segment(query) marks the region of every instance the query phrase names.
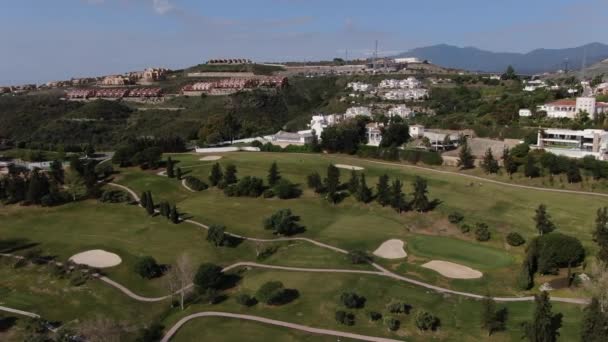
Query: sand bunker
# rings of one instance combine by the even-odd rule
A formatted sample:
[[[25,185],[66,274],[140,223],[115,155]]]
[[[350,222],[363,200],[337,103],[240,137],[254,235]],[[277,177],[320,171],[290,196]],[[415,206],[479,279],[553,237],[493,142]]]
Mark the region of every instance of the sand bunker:
[[[437,260],[433,260],[422,265],[422,267],[428,268],[433,270],[448,278],[461,279],[473,279],[480,278],[484,275],[481,272],[466,266],[450,262]]]
[[[360,170],[364,170],[364,168],[362,167],[350,165],[344,164],[337,164],[335,165],[338,169],[339,168],[345,169],[358,171]]]
[[[118,265],[122,262],[121,258],[117,255],[103,250],[91,250],[85,252],[79,253],[71,257],[69,260],[74,262],[78,264],[82,264],[97,268],[103,268],[112,267]]]
[[[222,158],[222,156],[206,156],[202,158],[200,158],[200,161],[214,161],[218,160]]]
[[[387,259],[395,259],[406,258],[407,254],[404,249],[404,243],[402,240],[394,239],[390,239],[381,244],[373,253],[375,255]]]

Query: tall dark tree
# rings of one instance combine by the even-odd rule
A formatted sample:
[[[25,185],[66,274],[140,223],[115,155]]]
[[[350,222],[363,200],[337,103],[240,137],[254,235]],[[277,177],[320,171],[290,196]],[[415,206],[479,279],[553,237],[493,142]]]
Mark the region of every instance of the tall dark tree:
[[[169,218],[170,212],[170,205],[165,201],[161,201],[159,205],[159,209],[160,215],[166,218]]]
[[[498,161],[494,158],[491,148],[488,148],[483,158],[481,165],[482,169],[488,174],[490,174],[497,173],[499,169]]]
[[[172,161],[171,157],[168,157],[166,164],[166,172],[168,177],[170,178],[174,178],[175,176],[174,166],[174,162]]]
[[[144,208],[148,207],[147,206],[148,195],[147,191],[144,191],[140,196],[140,205]]]
[[[513,67],[514,66],[509,65],[506,70],[505,73],[502,74],[501,79],[504,80],[517,80],[518,78],[518,77]]]
[[[323,184],[321,178],[321,177],[318,172],[313,172],[307,176],[307,183],[308,187],[312,189],[317,193],[321,193],[323,190]]]
[[[59,160],[55,160],[51,163],[50,168],[50,173],[54,181],[60,184],[63,184],[64,180],[64,171],[62,162],[58,161]]]
[[[182,170],[179,166],[176,170],[176,175],[175,175],[178,180],[181,180],[182,178]]]
[[[528,155],[526,159],[526,162],[524,166],[524,175],[527,177],[531,178],[535,178],[539,176],[540,175],[540,171],[536,164],[534,157],[532,155]]]
[[[45,175],[41,174],[36,168],[35,170],[31,172],[28,178],[27,183],[26,201],[33,204],[39,204],[42,197],[49,193],[49,184],[48,180]]]
[[[597,244],[599,248],[598,255],[598,259],[604,262],[608,263],[608,207],[604,207],[598,209],[596,216],[595,225],[595,229],[593,232],[593,239]]]
[[[358,188],[358,192],[356,196],[358,201],[365,203],[369,203],[372,199],[372,193],[371,189],[367,186],[366,181],[365,174],[361,174],[360,179],[360,183]]]
[[[223,173],[221,167],[219,163],[215,163],[212,167],[209,177],[210,184],[213,186],[216,186],[222,181],[223,177]]]
[[[148,191],[146,198],[146,204],[145,208],[148,215],[154,215],[155,211],[154,201],[153,200],[152,195],[150,191]]]
[[[468,144],[469,143],[464,143],[461,147],[459,153],[458,166],[462,169],[469,169],[474,168],[474,157]]]
[[[377,194],[376,198],[379,204],[383,206],[386,206],[390,204],[391,200],[391,195],[389,187],[389,178],[387,174],[383,174],[379,179],[377,186]]]
[[[592,298],[591,302],[584,310],[581,332],[581,342],[602,342],[606,341],[608,334],[608,313],[602,312],[600,303],[596,298]]]
[[[325,185],[326,195],[328,200],[333,203],[337,203],[338,192],[340,184],[340,172],[338,168],[334,165],[330,164],[327,169],[327,176],[325,179]]]
[[[235,165],[231,164],[230,164],[226,166],[226,167],[224,175],[224,183],[225,185],[229,185],[234,184],[238,182],[237,173],[237,169]]]
[[[177,208],[174,204],[170,209],[169,218],[172,223],[177,224],[178,224],[180,219],[179,216],[180,216]]]
[[[569,183],[578,183],[582,181],[582,176],[581,178],[580,170],[576,162],[570,162],[566,173],[567,179]]]
[[[506,308],[498,309],[496,307],[496,303],[491,297],[487,296],[482,301],[482,327],[488,331],[488,336],[490,336],[495,332],[505,330],[508,312]]]
[[[359,177],[355,170],[351,170],[351,177],[348,183],[348,189],[350,194],[354,196],[356,196],[357,195],[360,183]]]
[[[424,212],[430,209],[431,205],[428,199],[427,194],[428,193],[427,186],[427,181],[421,177],[417,176],[415,179],[413,184],[414,190],[412,194],[413,198],[411,203],[411,207],[415,209],[416,211],[420,212]]]
[[[272,230],[274,234],[281,235],[292,235],[302,231],[303,227],[299,224],[300,218],[292,213],[290,209],[281,209],[269,217],[264,220],[264,228],[268,230]]]
[[[383,129],[382,135],[382,139],[380,145],[382,147],[392,147],[390,146],[398,147],[402,145],[408,141],[410,137],[409,134],[409,128],[407,124],[403,123],[391,123],[387,128]]]
[[[195,275],[193,283],[195,284],[200,292],[203,292],[209,289],[216,289],[220,286],[223,274],[221,267],[213,264],[205,263],[200,265]]]
[[[216,247],[223,246],[227,240],[227,236],[225,232],[225,227],[222,225],[210,225],[208,229],[206,240],[214,244]]]
[[[549,233],[555,230],[555,224],[551,221],[550,216],[547,212],[547,208],[544,204],[540,204],[538,208],[535,211],[534,221],[538,232],[541,236],[547,233]]]
[[[277,163],[273,162],[268,172],[267,180],[269,185],[271,187],[277,184],[277,183],[281,178],[278,168]]]
[[[510,175],[511,175],[517,171],[518,166],[510,152],[510,151],[506,146],[503,151],[502,160],[503,158],[503,165],[504,167],[506,172]]]
[[[393,209],[400,213],[407,209],[407,203],[405,197],[405,195],[402,190],[402,184],[400,180],[396,179],[391,183],[390,194],[390,204]]]
[[[561,314],[553,314],[549,296],[547,292],[543,291],[540,295],[535,295],[535,303],[536,305],[533,320],[525,325],[526,338],[531,342],[555,342],[560,333],[558,331],[561,327]]]

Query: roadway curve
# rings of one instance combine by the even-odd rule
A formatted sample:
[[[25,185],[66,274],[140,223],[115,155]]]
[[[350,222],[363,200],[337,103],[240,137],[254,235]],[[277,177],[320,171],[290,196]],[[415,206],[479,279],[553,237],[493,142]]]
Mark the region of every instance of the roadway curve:
[[[432,290],[439,293],[450,294],[462,296],[475,299],[483,299],[485,296],[477,294],[448,289],[394,273],[388,270],[376,263],[370,265],[379,271],[371,271],[328,269],[300,268],[268,265],[250,262],[240,262],[229,266],[223,270],[228,270],[240,266],[246,266],[289,271],[312,272],[337,273],[349,273],[370,274],[389,277],[393,279],[405,282]],[[348,254],[346,250],[307,238],[299,238],[301,237],[289,238],[285,237],[272,239],[264,239],[247,237],[227,232],[228,235],[245,240],[259,242],[296,241],[305,241],[320,247],[328,249],[343,254]],[[580,298],[551,297],[551,301],[585,305],[589,303],[589,299]],[[491,297],[498,302],[511,302],[534,301],[534,296],[528,296],[524,297]],[[113,183],[107,183],[110,185],[119,187],[127,191],[137,200],[139,199],[134,191],[125,186]],[[197,226],[208,230],[208,226],[199,222],[189,219],[183,221]],[[155,301],[149,298],[145,301]],[[128,294],[128,290],[123,293]],[[166,296],[159,300],[167,298]],[[139,296],[135,295],[134,299]]]
[[[307,333],[318,334],[341,337],[373,342],[401,342],[403,341],[393,339],[369,336],[326,329],[314,328],[307,326],[281,321],[256,316],[221,312],[201,312],[189,315],[183,318],[174,325],[165,335],[160,342],[168,342],[184,324],[193,319],[204,317],[219,317],[230,318],[253,321],[266,324],[307,332]]]

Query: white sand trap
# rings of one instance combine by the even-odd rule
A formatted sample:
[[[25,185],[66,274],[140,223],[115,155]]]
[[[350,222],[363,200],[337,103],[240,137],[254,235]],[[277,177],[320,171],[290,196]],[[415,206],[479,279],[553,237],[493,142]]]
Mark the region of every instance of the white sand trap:
[[[373,253],[375,255],[387,259],[398,259],[407,257],[407,254],[404,249],[404,243],[402,240],[394,239],[390,239],[381,244]]]
[[[428,268],[433,270],[448,278],[461,279],[473,279],[480,278],[484,275],[481,272],[466,266],[446,261],[433,260],[422,265],[422,267]]]
[[[78,264],[82,264],[97,268],[106,268],[115,266],[119,265],[122,261],[118,255],[102,250],[92,250],[80,253],[79,253],[71,257],[69,260],[74,262]]]
[[[362,167],[350,165],[344,164],[336,164],[335,166],[338,168],[352,170],[358,171],[363,170],[365,169]]]
[[[222,156],[206,156],[202,158],[200,158],[200,161],[214,161],[218,160],[222,158]]]

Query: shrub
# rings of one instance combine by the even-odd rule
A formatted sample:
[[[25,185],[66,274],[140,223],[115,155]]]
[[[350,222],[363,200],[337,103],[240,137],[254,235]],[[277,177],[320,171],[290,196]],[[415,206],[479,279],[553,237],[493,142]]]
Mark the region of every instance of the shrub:
[[[208,189],[208,185],[206,183],[199,179],[195,177],[191,176],[187,176],[186,178],[185,176],[185,182],[186,186],[196,191],[202,191]]]
[[[88,278],[87,277],[84,273],[79,272],[75,272],[73,276],[70,279],[70,285],[77,287],[82,285],[85,284]]]
[[[298,224],[300,217],[293,215],[290,209],[281,209],[275,213],[270,217],[265,219],[264,224],[264,228],[268,230],[273,230],[275,234],[280,235],[292,235],[301,232],[304,228]]]
[[[226,242],[228,237],[227,236],[225,232],[225,227],[221,225],[210,225],[208,229],[207,234],[206,240],[209,242],[213,243],[216,247],[221,246],[223,246]]]
[[[389,304],[388,303],[386,308],[388,312],[395,314],[409,314],[411,310],[412,306],[404,302],[393,300]]]
[[[475,234],[476,240],[479,241],[484,242],[490,240],[491,236],[491,234],[489,230],[487,225],[484,223],[479,223],[476,225]]]
[[[385,320],[385,323],[387,327],[390,331],[395,331],[399,329],[400,325],[400,321],[394,318],[390,317]]]
[[[464,216],[459,212],[453,212],[449,214],[448,217],[449,222],[453,224],[457,224],[461,222],[464,218]]]
[[[259,178],[247,176],[240,180],[235,184],[227,185],[224,189],[225,195],[233,197],[233,196],[237,196],[258,197],[263,193],[264,189],[263,180]]]
[[[538,271],[544,274],[555,273],[559,267],[578,266],[585,258],[585,250],[581,243],[577,238],[554,232],[536,238],[531,241],[527,251],[529,260],[534,260]]]
[[[382,318],[382,314],[378,312],[374,311],[369,311],[367,314],[368,317],[370,321],[374,322],[379,320]]]
[[[257,258],[257,260],[264,260],[273,255],[278,249],[278,247],[276,246],[271,246],[269,247],[265,247],[262,251],[258,253]]]
[[[353,250],[348,253],[347,258],[349,259],[352,264],[360,264],[369,263],[373,261],[373,258],[367,253],[363,251],[357,250]]]
[[[271,305],[279,305],[287,303],[294,298],[298,296],[297,290],[289,289],[284,288],[283,282],[278,281],[269,281],[262,285],[258,290],[255,297],[262,302]]]
[[[150,279],[157,277],[161,275],[161,267],[152,256],[145,256],[138,259],[134,266],[135,272],[143,278]]]
[[[335,312],[335,317],[336,321],[341,324],[349,326],[353,326],[355,323],[355,318],[354,314],[340,310]]]
[[[253,297],[249,295],[245,294],[239,294],[235,299],[238,304],[249,307],[255,305],[257,302],[257,300]]]
[[[222,268],[216,265],[209,263],[204,263],[199,266],[193,282],[203,294],[207,289],[216,289],[221,283],[222,278],[223,274],[222,272]]]
[[[131,200],[130,196],[125,192],[120,190],[107,190],[102,193],[98,200],[103,203],[119,203],[130,202]]]
[[[440,324],[440,320],[435,316],[428,312],[424,311],[418,311],[416,315],[415,322],[417,328],[423,331],[431,330],[435,331]]]
[[[280,179],[274,187],[273,190],[277,197],[281,199],[289,199],[296,198],[300,196],[302,192],[297,185],[285,179]]]
[[[514,232],[510,232],[506,237],[506,240],[509,245],[514,246],[519,246],[524,244],[525,243],[525,239],[518,233]]]
[[[340,299],[343,305],[348,308],[352,309],[356,309],[364,307],[366,300],[366,298],[357,294],[353,292],[345,292],[341,295]]]
[[[470,225],[466,224],[467,223],[463,223],[459,225],[460,231],[464,234],[465,234],[469,233],[471,229]]]
[[[265,191],[264,189],[263,195],[262,193],[263,198],[271,198],[275,196],[275,194],[273,190],[271,189],[266,189]]]

